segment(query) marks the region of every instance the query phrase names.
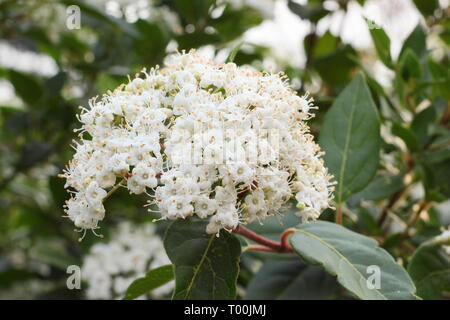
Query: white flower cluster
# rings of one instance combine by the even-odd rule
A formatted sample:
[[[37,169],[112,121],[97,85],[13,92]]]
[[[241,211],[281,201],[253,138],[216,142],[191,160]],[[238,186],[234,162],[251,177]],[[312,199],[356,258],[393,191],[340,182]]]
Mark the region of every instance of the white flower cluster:
[[[119,299],[124,296],[129,285],[136,279],[144,276],[147,271],[170,263],[163,246],[161,239],[155,233],[154,225],[148,223],[140,226],[136,226],[126,222],[122,222],[109,242],[105,243],[98,243],[92,246],[88,255],[84,257],[84,262],[81,270],[83,278],[88,284],[86,295],[88,299]],[[172,281],[150,292],[150,298],[157,299],[168,295],[173,289],[174,285]]]
[[[67,203],[67,214],[77,227],[84,229],[95,229],[106,213],[102,201],[123,182],[132,194],[146,193],[153,208],[157,207],[162,219],[182,219],[195,215],[203,219],[209,218],[208,233],[217,233],[223,228],[230,230],[242,223],[262,220],[285,209],[288,200],[295,197],[299,214],[304,220],[316,219],[329,204],[333,187],[327,170],[324,166],[319,148],[304,121],[311,118],[312,100],[308,96],[300,97],[291,89],[284,75],[257,72],[249,67],[238,67],[233,63],[217,64],[192,52],[173,55],[163,69],[154,68],[142,78],[138,77],[104,96],[101,100],[91,99],[89,109],[83,108],[79,118],[82,124],[79,142],[75,144],[76,153],[63,175],[67,180],[66,187],[71,187],[72,197]]]

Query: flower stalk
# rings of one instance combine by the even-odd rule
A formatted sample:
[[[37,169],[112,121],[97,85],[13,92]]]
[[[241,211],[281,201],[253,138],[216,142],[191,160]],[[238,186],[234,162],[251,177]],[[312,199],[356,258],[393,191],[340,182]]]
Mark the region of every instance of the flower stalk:
[[[287,241],[289,235],[295,231],[294,229],[288,229],[283,232],[280,242],[277,242],[262,236],[250,230],[242,225],[238,225],[235,229],[232,230],[233,233],[240,235],[261,245],[251,245],[247,247],[247,250],[265,251],[270,252],[288,253],[293,252],[293,249]]]

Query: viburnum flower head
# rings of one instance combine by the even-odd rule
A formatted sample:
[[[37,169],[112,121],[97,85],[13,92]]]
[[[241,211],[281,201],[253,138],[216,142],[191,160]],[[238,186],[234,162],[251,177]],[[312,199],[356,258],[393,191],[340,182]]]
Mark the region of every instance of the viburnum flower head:
[[[223,229],[232,230],[239,224],[263,220],[286,209],[291,200],[296,201],[297,213],[303,220],[316,219],[328,205],[332,196],[333,184],[320,156],[322,155],[305,122],[312,117],[312,100],[307,94],[301,98],[290,87],[284,74],[259,73],[250,67],[238,67],[235,63],[218,64],[192,52],[176,54],[168,58],[165,69],[153,68],[148,73],[144,71],[133,80],[98,99],[90,99],[89,108],[81,108],[79,139],[74,145],[76,153],[63,174],[72,195],[66,206],[67,215],[80,229],[96,229],[105,214],[103,200],[119,187],[126,187],[131,194],[148,194],[150,210],[159,212],[162,219],[183,219],[192,216],[210,220],[206,232],[214,234]]]

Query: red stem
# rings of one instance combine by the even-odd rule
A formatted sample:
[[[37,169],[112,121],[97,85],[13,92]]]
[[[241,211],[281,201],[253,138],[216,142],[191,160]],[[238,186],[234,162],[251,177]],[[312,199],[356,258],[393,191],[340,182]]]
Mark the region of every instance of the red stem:
[[[287,237],[295,230],[289,229],[283,232],[280,242],[273,241],[265,237],[261,236],[254,232],[239,224],[235,229],[232,230],[233,233],[238,234],[256,242],[264,246],[249,246],[248,249],[251,250],[267,251],[276,252],[292,252],[293,250],[291,246],[287,242]]]
[[[274,252],[273,249],[262,245],[250,245],[245,248],[248,250],[257,251]]]

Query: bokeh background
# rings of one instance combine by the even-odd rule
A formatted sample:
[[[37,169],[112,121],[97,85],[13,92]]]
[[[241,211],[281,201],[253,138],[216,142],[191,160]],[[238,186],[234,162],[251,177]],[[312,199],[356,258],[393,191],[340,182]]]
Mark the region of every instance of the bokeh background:
[[[239,65],[248,64],[259,70],[284,71],[300,94],[309,91],[320,109],[310,122],[313,134],[318,134],[323,116],[339,93],[358,71],[365,72],[379,110],[394,109],[381,114],[383,119],[395,118],[407,124],[422,110],[431,105],[435,108],[442,131],[448,130],[450,20],[448,0],[357,0],[298,1],[276,0],[106,0],[92,1],[0,0],[0,299],[88,299],[86,278],[80,290],[68,290],[66,286],[68,264],[82,266],[94,245],[112,242],[123,220],[139,225],[150,224],[153,218],[142,206],[146,199],[137,196],[131,197],[123,189],[107,202],[107,218],[101,223],[103,240],[90,233],[80,242],[71,222],[63,217],[63,205],[68,196],[64,189],[64,181],[57,176],[73,154],[70,144],[76,136],[78,106],[87,106],[88,99],[113,89],[144,68],[163,64],[166,56],[174,51],[194,49],[219,62],[224,62],[234,49],[237,53],[233,62]],[[395,137],[387,120],[383,128],[384,146],[379,189],[370,189],[350,199],[348,216],[353,227],[364,233],[375,236],[394,234],[407,219],[407,215],[428,190],[429,180],[411,177],[410,193],[396,205],[393,221],[386,230],[377,229],[376,214],[405,183],[403,172],[409,173],[405,139]],[[442,154],[445,171],[439,175],[443,182],[431,188],[440,194],[431,200],[417,242],[437,234],[450,223],[450,212],[448,198],[450,173],[448,145],[444,145]],[[421,73],[418,77],[411,68],[390,69],[379,59],[369,32],[382,27],[390,39],[390,54],[395,62],[409,46],[418,58]],[[411,248],[397,245],[394,238],[385,246],[400,262],[411,253]],[[81,15],[80,28],[72,29],[68,27],[71,11],[66,10],[72,5],[78,5]],[[240,282],[244,288],[258,268],[252,266],[247,268],[244,256]],[[151,233],[154,238],[163,233],[166,224],[159,222]],[[119,298],[112,293],[105,293],[99,298]],[[111,281],[100,277],[99,284]]]

